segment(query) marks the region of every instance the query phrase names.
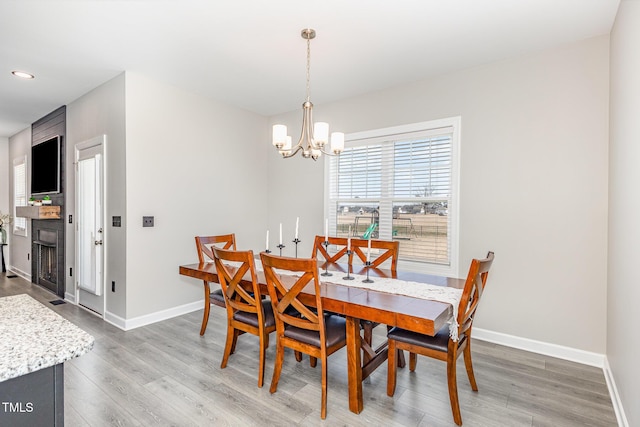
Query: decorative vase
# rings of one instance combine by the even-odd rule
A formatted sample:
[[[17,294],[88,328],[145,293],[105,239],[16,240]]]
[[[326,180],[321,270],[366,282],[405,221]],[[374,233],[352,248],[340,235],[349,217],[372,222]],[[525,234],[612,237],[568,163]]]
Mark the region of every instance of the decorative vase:
[[[0,227],[0,243],[5,244],[6,244],[7,240],[7,236],[6,231],[4,227]]]

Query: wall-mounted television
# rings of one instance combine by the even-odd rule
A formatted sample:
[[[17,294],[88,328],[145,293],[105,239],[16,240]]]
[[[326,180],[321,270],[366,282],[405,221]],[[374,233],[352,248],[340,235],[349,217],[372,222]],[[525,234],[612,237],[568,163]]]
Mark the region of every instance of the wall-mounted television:
[[[60,136],[55,136],[47,140],[36,145],[32,146],[31,167],[31,194],[34,195],[60,193],[60,149],[61,141]]]

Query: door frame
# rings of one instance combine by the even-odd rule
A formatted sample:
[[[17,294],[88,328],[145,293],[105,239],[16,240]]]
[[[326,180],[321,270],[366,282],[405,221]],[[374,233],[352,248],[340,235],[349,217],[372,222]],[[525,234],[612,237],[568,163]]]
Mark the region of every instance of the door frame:
[[[103,237],[102,258],[102,285],[103,306],[101,315],[92,311],[91,312],[104,319],[106,314],[106,270],[105,272],[108,240],[106,230],[106,205],[105,201],[106,197],[106,182],[105,175],[107,159],[106,156],[106,143],[107,141],[106,134],[102,134],[74,145],[74,185],[76,214],[79,199],[78,176],[77,177],[78,169],[79,155],[82,150],[89,149],[94,147],[101,146],[102,168],[101,174],[102,206]],[[79,234],[77,231],[77,221],[74,225],[75,248],[74,246],[74,270],[79,273]],[[80,289],[76,278],[73,282],[75,293],[75,297],[76,305],[82,307],[80,303]]]

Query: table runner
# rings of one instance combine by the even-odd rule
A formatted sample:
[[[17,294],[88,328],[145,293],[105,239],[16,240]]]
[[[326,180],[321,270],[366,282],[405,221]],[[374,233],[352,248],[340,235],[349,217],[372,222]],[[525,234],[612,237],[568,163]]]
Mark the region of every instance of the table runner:
[[[345,280],[339,275],[347,273],[332,271],[333,276],[323,276],[319,275],[321,282],[331,283],[339,285],[367,289],[386,293],[402,295],[417,298],[431,300],[440,302],[450,304],[452,308],[452,314],[447,322],[449,325],[449,335],[454,342],[458,342],[458,309],[462,295],[462,289],[448,287],[391,278],[376,277],[372,277],[373,283],[364,283],[366,275],[352,274],[353,280]],[[261,262],[255,262],[256,271],[263,271],[263,267]],[[287,271],[276,270],[280,274],[290,275],[296,277],[300,277]],[[320,268],[319,273],[324,272]]]
[[[457,319],[458,313],[458,309],[462,294],[462,289],[452,288],[448,287],[391,278],[376,277],[372,277],[373,283],[364,283],[366,275],[352,274],[353,280],[345,280],[337,275],[333,271],[333,276],[327,277],[320,276],[322,282],[328,282],[344,286],[354,287],[372,290],[379,292],[402,295],[417,298],[431,300],[450,304],[452,308],[452,314],[450,318],[447,322],[449,325],[449,335],[454,342],[458,340],[458,324]]]

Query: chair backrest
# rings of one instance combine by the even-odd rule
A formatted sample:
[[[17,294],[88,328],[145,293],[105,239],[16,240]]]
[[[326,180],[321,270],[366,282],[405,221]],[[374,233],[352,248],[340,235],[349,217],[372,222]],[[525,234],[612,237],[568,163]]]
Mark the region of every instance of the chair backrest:
[[[258,314],[258,323],[263,324],[263,317],[260,290],[255,271],[254,256],[252,251],[239,251],[222,249],[214,246],[212,249],[219,282],[223,291],[229,316],[233,316],[236,311],[242,311]],[[251,281],[251,291],[247,291],[242,285],[243,279],[245,282],[249,277]],[[232,266],[228,263],[234,263]],[[249,276],[245,277],[248,272]]]
[[[207,262],[205,256],[214,261],[214,256],[211,247],[216,246],[222,247],[224,249],[229,249],[236,250],[235,234],[231,234],[212,236],[196,236],[195,239],[199,262],[202,263]]]
[[[266,280],[276,319],[276,326],[279,336],[283,334],[286,325],[308,330],[319,331],[322,349],[326,343],[324,331],[324,318],[320,293],[320,285],[317,261],[313,259],[292,258],[275,256],[264,252],[260,254],[264,270]],[[304,289],[306,294],[314,292],[315,304],[315,311],[301,301],[300,294]],[[279,274],[276,270],[291,272],[297,275]],[[313,286],[308,287],[309,283]]]
[[[472,326],[474,316],[486,285],[488,274],[494,258],[494,252],[488,252],[486,259],[473,259],[471,263],[458,310],[458,317],[459,331],[458,335],[460,342],[467,332]]]
[[[399,241],[390,241],[371,239],[371,247],[376,253],[372,252],[370,261],[373,268],[380,268],[388,259],[390,262],[390,268],[393,273],[397,272],[397,266],[399,254]],[[369,242],[369,239],[352,239],[351,243],[352,247],[353,255],[357,256],[364,264],[366,262]]]
[[[312,253],[312,258],[318,258],[318,254],[322,256],[327,263],[335,263],[339,262],[341,258],[347,255],[347,247],[348,239],[340,237],[329,237],[328,240],[329,245],[335,245],[338,249],[336,253],[332,255],[327,251],[327,247],[322,244],[325,242],[325,236],[316,235],[314,241]],[[347,263],[351,264],[351,259],[349,259]]]

